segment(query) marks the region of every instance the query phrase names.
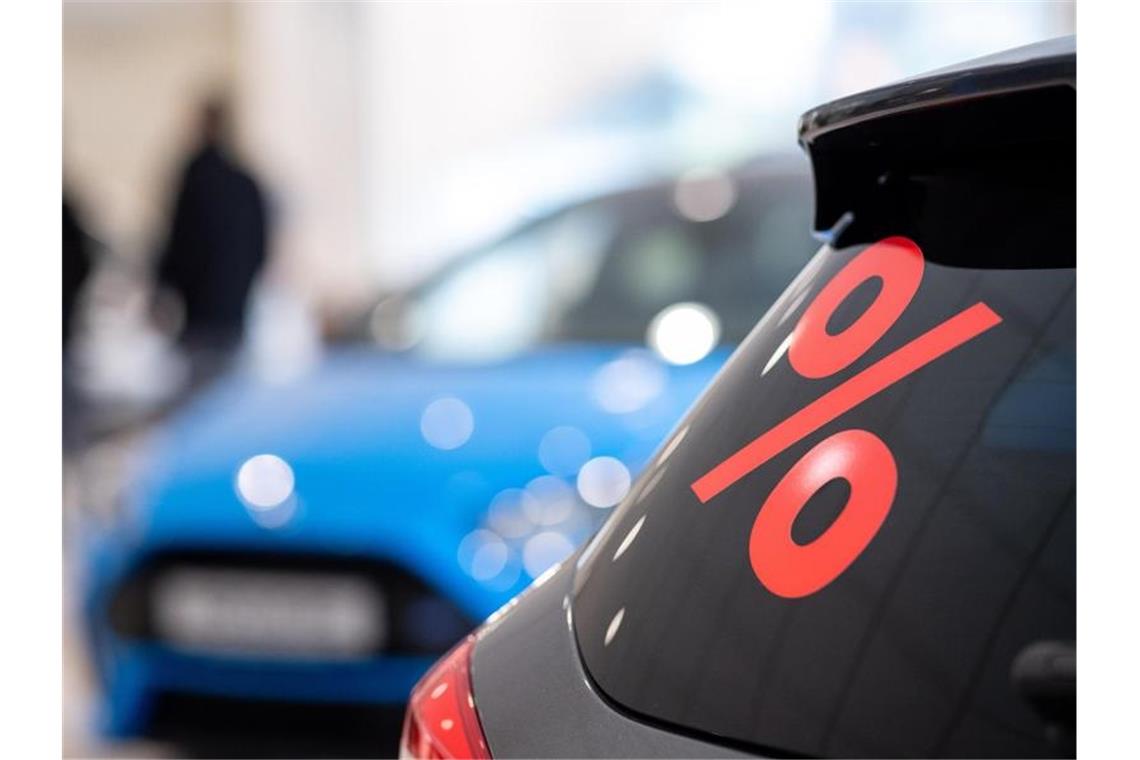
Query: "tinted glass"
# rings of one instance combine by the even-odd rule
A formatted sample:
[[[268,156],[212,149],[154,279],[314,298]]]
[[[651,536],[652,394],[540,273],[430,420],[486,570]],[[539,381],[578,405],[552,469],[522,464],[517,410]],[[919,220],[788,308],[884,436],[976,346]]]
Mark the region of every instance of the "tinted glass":
[[[1033,667],[1035,652],[1075,653],[1075,268],[1007,269],[954,265],[944,247],[939,262],[925,255],[928,243],[918,236],[821,250],[772,308],[657,456],[582,558],[574,610],[576,636],[588,671],[608,698],[639,714],[724,741],[791,754],[853,756],[1045,756],[1072,752],[1065,675]],[[1031,216],[1007,219],[1015,243],[1017,224],[1040,224]]]
[[[814,249],[810,235],[810,183],[806,174],[790,171],[721,175],[711,192],[726,193],[713,217],[700,222],[688,215],[673,186],[651,188],[576,207],[537,223],[495,245],[460,260],[419,292],[414,305],[420,349],[432,354],[448,356],[483,356],[507,353],[547,341],[642,342],[654,317],[673,304],[695,301],[711,309],[720,325],[722,342],[738,343],[806,262]]]

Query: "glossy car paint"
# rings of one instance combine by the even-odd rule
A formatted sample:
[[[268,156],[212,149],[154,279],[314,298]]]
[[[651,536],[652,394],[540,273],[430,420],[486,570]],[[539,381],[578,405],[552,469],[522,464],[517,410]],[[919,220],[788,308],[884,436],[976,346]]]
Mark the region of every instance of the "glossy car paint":
[[[641,757],[720,756],[738,746],[723,736],[703,734],[693,728],[666,724],[610,700],[584,666],[576,625],[576,593],[585,581],[583,575],[599,545],[611,550],[604,559],[615,563],[629,542],[624,540],[614,552],[608,542],[614,538],[615,520],[610,520],[595,539],[547,580],[508,605],[481,630],[472,659],[472,676],[476,703],[489,746],[495,757],[637,756]],[[820,138],[874,121],[878,117],[992,95],[1001,95],[1050,85],[1075,86],[1075,41],[1067,38],[971,62],[829,104],[806,114],[801,122],[801,141],[811,149]],[[851,221],[842,219],[846,194],[855,186],[844,182],[840,174],[851,170],[851,164],[813,156],[817,185],[817,234],[825,241],[834,240]],[[1065,399],[1051,404],[1047,419],[1065,418]],[[761,755],[781,750],[752,744],[740,750]],[[995,419],[1004,419],[1010,405],[1004,399],[994,406]],[[1059,753],[1070,752],[1062,735],[1056,745]],[[639,578],[642,589],[653,587],[653,578]],[[1041,446],[1057,445],[1053,438],[1042,434]],[[860,166],[874,185],[873,166]],[[642,482],[631,491],[631,500],[648,485]],[[872,131],[863,131],[857,138],[875,139]],[[637,523],[627,535],[639,535]],[[590,632],[599,637],[601,629],[595,626]],[[673,448],[666,446],[658,462]],[[1021,404],[1022,414],[1033,411]],[[1007,278],[1016,281],[1016,270]]]
[[[104,725],[111,733],[130,734],[145,728],[154,695],[165,690],[242,697],[400,704],[434,657],[382,656],[351,662],[311,662],[202,655],[158,643],[125,640],[115,634],[107,620],[107,605],[117,585],[150,558],[170,550],[203,549],[268,554],[296,553],[384,559],[407,568],[478,622],[531,581],[524,571],[507,587],[491,588],[465,573],[455,558],[462,537],[480,526],[493,495],[547,473],[537,457],[540,440],[552,428],[570,424],[588,434],[593,456],[614,456],[636,473],[660,439],[711,378],[728,354],[722,348],[688,367],[658,363],[666,379],[662,392],[645,407],[627,415],[602,410],[591,393],[591,380],[601,367],[627,354],[629,346],[567,345],[546,347],[491,366],[446,366],[366,349],[340,349],[327,356],[314,373],[286,384],[271,384],[241,372],[222,380],[161,430],[112,530],[89,536],[86,608],[90,640],[106,694]],[[241,462],[269,451],[289,463],[295,475],[296,513],[286,525],[269,529],[257,523],[235,490],[234,478]],[[431,447],[420,430],[424,408],[441,397],[461,398],[473,413],[474,429],[466,443],[449,451]]]
[[[741,757],[748,756],[731,748],[707,743],[636,720],[611,707],[593,687],[582,666],[572,630],[571,600],[578,554],[539,581],[488,622],[477,645],[472,668],[472,685],[492,757]]]
[[[493,526],[495,497],[558,476],[572,493],[578,467],[546,469],[539,449],[548,432],[570,426],[588,441],[589,456],[636,473],[662,437],[717,371],[757,315],[810,255],[806,202],[809,184],[799,156],[760,157],[726,179],[740,192],[721,220],[696,223],[679,211],[672,182],[607,195],[530,222],[506,238],[461,255],[419,286],[379,302],[410,307],[383,324],[405,326],[403,317],[439,306],[433,299],[487,262],[548,260],[550,234],[579,230],[580,260],[604,264],[595,288],[583,291],[576,326],[563,318],[501,360],[449,354],[422,334],[416,349],[387,352],[359,342],[361,338],[406,349],[403,332],[377,334],[376,310],[335,334],[350,341],[332,345],[309,371],[290,379],[259,376],[256,366],[231,372],[150,433],[111,519],[95,525],[82,536],[84,607],[87,636],[103,691],[101,725],[120,735],[146,733],[157,715],[178,722],[181,704],[208,701],[272,712],[271,705],[377,706],[403,704],[412,686],[442,650],[528,584],[553,558],[526,564],[524,543],[547,530],[540,519],[523,537],[505,535],[513,553],[498,576],[479,580],[461,558],[465,540]],[[412,579],[466,623],[434,650],[393,646],[367,657],[324,659],[189,648],[164,643],[143,611],[123,623],[121,602],[174,559],[218,567],[304,571],[384,566]],[[689,366],[666,363],[645,346],[652,314],[687,297],[720,310],[723,345]],[[687,295],[657,293],[648,300],[622,296],[623,289],[656,279],[634,276],[659,232],[681,237],[692,255],[720,257],[709,271],[740,285],[734,289],[696,279]],[[287,470],[289,499],[267,510],[239,496],[242,473],[269,455],[271,470]],[[566,552],[586,539],[608,511],[577,498],[571,517],[555,526]],[[608,403],[603,389],[632,368],[653,387],[631,403]],[[458,431],[433,431],[430,419],[462,417]],[[592,230],[611,230],[617,235],[594,247]],[[452,303],[437,314],[462,314]],[[742,244],[757,255],[738,258]],[[401,616],[388,615],[394,631]]]

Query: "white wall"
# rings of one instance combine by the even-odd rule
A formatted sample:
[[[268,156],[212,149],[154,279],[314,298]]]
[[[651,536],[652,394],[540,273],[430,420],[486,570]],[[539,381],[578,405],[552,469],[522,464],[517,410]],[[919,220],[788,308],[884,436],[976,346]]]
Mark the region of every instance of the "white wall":
[[[195,99],[219,82],[227,81],[232,73],[234,44],[229,8],[221,4],[180,3],[167,5],[98,3],[67,3],[64,7],[63,51],[64,129],[64,172],[69,186],[73,186],[98,233],[121,254],[139,259],[146,257],[167,207],[166,183],[189,131]]]
[[[460,163],[475,154],[504,147],[570,113],[582,103],[642,71],[659,53],[685,6],[681,4],[599,3],[397,3],[367,5],[365,16],[367,31],[364,65],[367,76],[369,247],[379,275],[389,281],[404,280],[430,267],[443,252],[438,247],[442,225],[431,216],[450,210],[421,203],[421,198],[446,196],[440,185]]]
[[[365,256],[363,192],[366,168],[362,159],[365,136],[362,119],[360,50],[363,42],[360,5],[333,3],[246,3],[235,6],[238,92],[247,150],[274,194],[279,278],[301,289],[311,300],[335,306],[355,302],[376,287]]]

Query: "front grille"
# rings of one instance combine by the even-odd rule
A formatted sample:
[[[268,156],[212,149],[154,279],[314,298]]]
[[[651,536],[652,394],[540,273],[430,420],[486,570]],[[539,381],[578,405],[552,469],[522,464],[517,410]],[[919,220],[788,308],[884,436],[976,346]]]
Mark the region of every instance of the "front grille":
[[[275,700],[253,700],[162,691],[156,698],[146,734],[148,738],[175,744],[186,754],[198,757],[394,757],[397,753],[403,707],[380,707],[351,704],[283,702]]]
[[[356,653],[365,656],[379,654],[433,655],[442,653],[475,626],[475,622],[421,579],[390,563],[361,558],[311,554],[276,554],[212,551],[184,551],[156,554],[141,564],[113,594],[108,612],[111,629],[127,639],[177,644],[164,635],[155,602],[156,589],[172,579],[192,575],[222,577],[229,571],[236,577],[273,577],[300,582],[320,578],[327,588],[331,579],[344,579],[341,585],[375,590],[383,600],[384,620],[380,623],[385,631],[383,639],[367,651]]]

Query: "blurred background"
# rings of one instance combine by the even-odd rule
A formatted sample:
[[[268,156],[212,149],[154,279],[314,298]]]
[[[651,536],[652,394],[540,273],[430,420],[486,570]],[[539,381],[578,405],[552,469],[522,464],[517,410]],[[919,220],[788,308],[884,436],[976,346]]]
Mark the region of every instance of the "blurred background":
[[[591,535],[704,384],[810,257],[810,177],[795,144],[796,118],[820,102],[979,55],[1075,32],[1074,8],[1067,2],[764,3],[68,3],[64,4],[64,240],[65,752],[67,756],[334,753],[336,740],[367,726],[351,754],[394,755],[400,703],[426,663]],[[314,739],[305,746],[279,736],[302,722]]]

